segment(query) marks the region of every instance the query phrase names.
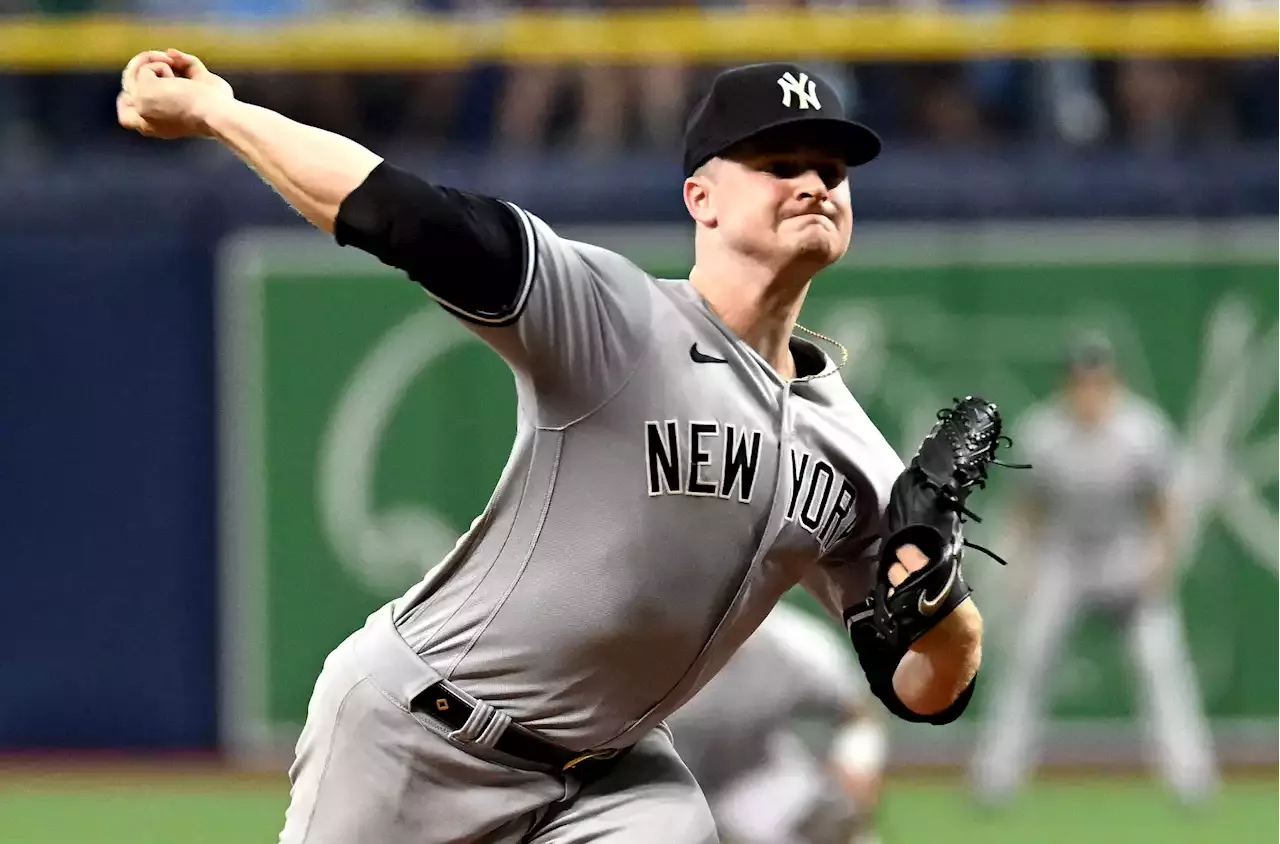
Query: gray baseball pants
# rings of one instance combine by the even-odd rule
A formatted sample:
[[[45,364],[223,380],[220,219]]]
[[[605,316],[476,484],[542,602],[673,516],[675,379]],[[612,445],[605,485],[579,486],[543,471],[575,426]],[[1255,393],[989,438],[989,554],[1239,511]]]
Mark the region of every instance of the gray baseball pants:
[[[702,793],[674,749],[666,729],[653,730],[597,780],[586,781],[544,769],[458,737],[449,727],[409,708],[414,697],[440,678],[400,637],[388,606],[372,614],[365,625],[330,654],[318,678],[290,773],[291,798],[279,844],[585,844],[590,841],[611,844],[714,844],[717,840],[714,823]]]
[[[1043,567],[1029,597],[1007,669],[994,687],[994,697],[978,742],[972,770],[976,786],[986,796],[997,800],[1008,796],[1022,784],[1033,765],[1040,724],[1054,667],[1073,625],[1094,595],[1090,582],[1064,560],[1052,560]],[[1135,600],[1123,623],[1133,666],[1137,673],[1141,707],[1157,752],[1156,760],[1163,778],[1178,795],[1190,802],[1205,796],[1216,788],[1217,778],[1210,731],[1201,707],[1199,686],[1185,639],[1180,611],[1172,598],[1161,600]],[[1122,551],[1102,558],[1123,560]]]

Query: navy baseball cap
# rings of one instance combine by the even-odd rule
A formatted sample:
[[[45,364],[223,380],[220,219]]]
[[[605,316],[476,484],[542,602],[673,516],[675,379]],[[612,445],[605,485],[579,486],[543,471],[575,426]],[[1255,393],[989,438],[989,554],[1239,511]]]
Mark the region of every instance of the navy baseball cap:
[[[1104,334],[1094,331],[1088,331],[1077,334],[1069,340],[1065,353],[1065,367],[1070,372],[1088,372],[1113,367],[1115,363],[1115,351],[1110,341]]]
[[[881,140],[872,130],[847,118],[835,88],[825,80],[789,63],[765,63],[742,66],[723,72],[715,78],[708,92],[692,111],[685,130],[683,163],[686,177],[707,161],[725,152],[738,143],[770,131],[786,128],[807,143],[838,153],[850,167],[864,164],[875,158],[881,150]]]

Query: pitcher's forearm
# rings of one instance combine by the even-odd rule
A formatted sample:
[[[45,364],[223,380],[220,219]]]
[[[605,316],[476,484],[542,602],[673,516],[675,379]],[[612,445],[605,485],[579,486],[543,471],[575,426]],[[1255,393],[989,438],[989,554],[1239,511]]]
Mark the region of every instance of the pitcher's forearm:
[[[982,659],[982,618],[972,600],[967,598],[946,618],[917,641],[903,657],[893,676],[893,687],[900,701],[912,711],[922,715],[931,715],[944,711],[956,701],[977,675]]]
[[[234,100],[216,102],[202,117],[209,135],[223,143],[251,167],[303,216],[320,229],[332,234],[339,207],[344,200],[383,159],[361,145],[345,137],[295,121],[268,109]]]

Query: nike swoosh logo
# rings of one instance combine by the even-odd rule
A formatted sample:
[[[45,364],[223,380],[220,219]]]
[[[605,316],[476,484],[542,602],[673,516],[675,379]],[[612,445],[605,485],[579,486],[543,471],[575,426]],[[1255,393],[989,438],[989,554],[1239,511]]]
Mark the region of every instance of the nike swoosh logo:
[[[707,355],[699,351],[696,342],[690,348],[690,356],[693,362],[698,363],[715,363],[726,364],[728,360]]]
[[[930,600],[922,593],[918,599],[918,611],[925,616],[931,616],[936,613],[953,588],[960,562],[953,556],[951,565],[951,569],[948,579],[937,595]]]

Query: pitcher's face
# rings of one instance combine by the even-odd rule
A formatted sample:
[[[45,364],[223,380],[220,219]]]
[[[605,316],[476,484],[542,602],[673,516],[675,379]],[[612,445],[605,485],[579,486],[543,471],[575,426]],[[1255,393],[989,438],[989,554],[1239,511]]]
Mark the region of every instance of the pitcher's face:
[[[841,258],[851,244],[852,213],[846,163],[839,157],[815,148],[788,148],[748,142],[720,158],[713,160],[690,180],[701,180],[702,219],[696,213],[694,218],[718,230],[719,240],[734,251],[762,259],[773,265],[811,264],[815,272]]]

